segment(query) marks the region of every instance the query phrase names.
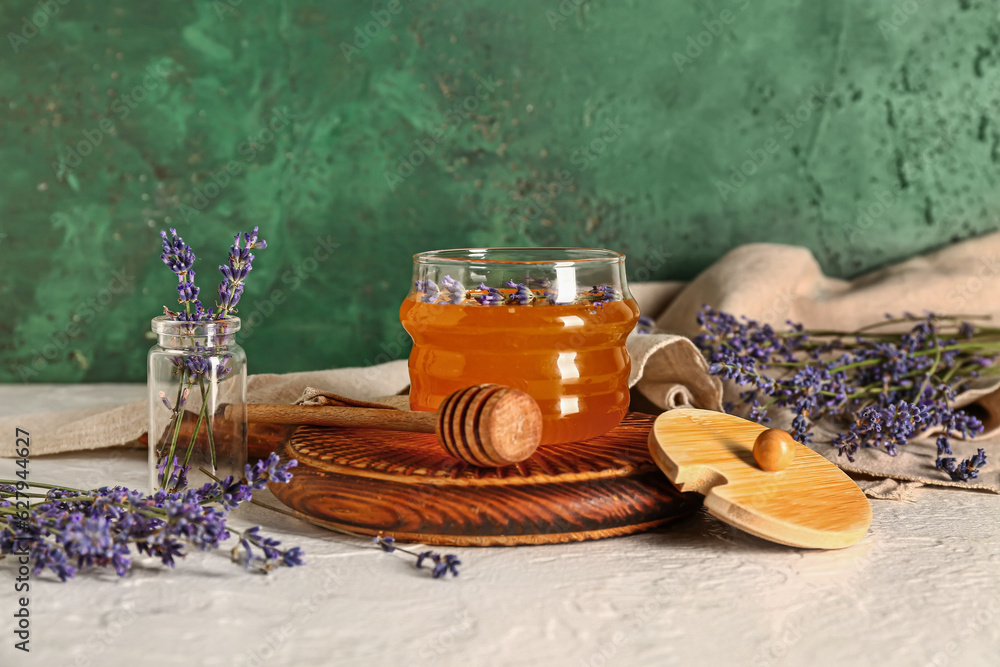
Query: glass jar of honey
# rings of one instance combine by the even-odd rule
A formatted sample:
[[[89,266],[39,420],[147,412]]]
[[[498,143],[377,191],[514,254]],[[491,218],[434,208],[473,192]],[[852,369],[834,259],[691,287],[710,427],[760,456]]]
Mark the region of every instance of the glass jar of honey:
[[[624,342],[638,320],[638,307],[627,288],[623,254],[609,250],[580,248],[484,248],[431,251],[414,255],[413,285],[400,310],[400,320],[414,343],[409,359],[410,405],[413,410],[435,411],[447,395],[473,384],[496,383],[525,391],[537,401],[543,416],[542,445],[585,440],[602,434],[617,426],[628,410],[630,360]]]

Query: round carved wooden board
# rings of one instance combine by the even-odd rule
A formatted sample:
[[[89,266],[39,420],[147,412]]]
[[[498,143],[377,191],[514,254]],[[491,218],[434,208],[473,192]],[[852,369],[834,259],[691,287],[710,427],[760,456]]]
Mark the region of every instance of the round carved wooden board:
[[[394,536],[397,540],[439,545],[480,546],[559,543],[624,535],[647,530],[698,509],[701,498],[678,492],[652,461],[646,443],[654,417],[631,412],[615,430],[585,442],[545,446],[523,463],[499,468],[477,468],[445,455],[433,434],[312,426],[300,426],[278,450],[280,455],[300,461],[289,484],[273,484],[268,488],[287,506],[311,519],[364,534]]]

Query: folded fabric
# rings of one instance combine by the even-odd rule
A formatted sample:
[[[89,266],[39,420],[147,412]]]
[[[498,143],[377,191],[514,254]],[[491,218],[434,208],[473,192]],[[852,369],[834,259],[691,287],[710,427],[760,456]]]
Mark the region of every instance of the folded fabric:
[[[698,335],[697,313],[707,304],[724,311],[781,327],[789,320],[803,324],[806,328],[850,331],[883,320],[887,314],[924,313],[983,316],[1000,320],[1000,233],[992,233],[846,281],[825,276],[813,255],[806,248],[769,244],[751,244],[732,250],[680,291],[668,282],[660,290],[674,296],[655,320],[661,329],[687,336]],[[971,441],[953,441],[953,450],[958,459],[969,457],[979,447],[985,448],[990,462],[971,482],[953,482],[945,472],[935,469],[936,447],[930,438],[913,439],[894,458],[878,450],[860,450],[852,465],[828,444],[836,434],[835,424],[823,423],[817,428],[814,449],[846,470],[904,481],[965,488],[977,488],[1000,492],[1000,380],[996,376],[975,381],[971,389],[958,396],[954,404],[960,407],[976,403],[987,431]],[[789,412],[775,412],[774,425],[787,427],[792,421]],[[727,385],[726,400],[736,400],[736,389]],[[889,496],[898,497],[909,488],[904,486]]]

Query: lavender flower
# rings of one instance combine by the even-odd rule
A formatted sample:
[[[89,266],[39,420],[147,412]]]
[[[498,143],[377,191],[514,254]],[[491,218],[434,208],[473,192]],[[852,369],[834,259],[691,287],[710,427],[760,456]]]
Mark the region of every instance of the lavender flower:
[[[432,576],[435,578],[440,578],[444,576],[449,572],[454,576],[458,576],[459,573],[457,567],[461,562],[456,556],[449,554],[441,555],[433,551],[426,551],[418,555],[416,563],[416,568],[421,568],[425,560],[431,560],[434,564],[432,570]]]
[[[984,449],[981,448],[977,450],[977,454],[957,464],[953,457],[941,458],[938,462],[938,467],[945,470],[949,475],[953,481],[967,481],[978,477],[978,469],[984,467],[987,461]]]
[[[583,293],[583,297],[596,305],[603,306],[605,303],[622,300],[623,295],[615,287],[608,285],[599,285]]]
[[[466,291],[463,285],[456,280],[446,275],[441,282],[442,291],[436,303],[460,304],[466,299]]]
[[[157,478],[159,487],[165,489],[180,489],[186,487],[188,479],[187,477],[190,470],[190,466],[183,465],[178,457],[174,456],[169,467],[170,471],[168,476],[167,471],[169,457],[166,455],[162,455],[157,464]]]
[[[505,286],[514,290],[507,298],[508,303],[516,305],[528,305],[534,300],[534,293],[524,284],[516,283],[512,280],[508,280]]]
[[[232,550],[231,555],[232,560],[247,569],[252,567],[261,572],[269,572],[280,566],[294,566],[303,564],[301,548],[296,547],[286,550],[279,549],[280,541],[259,535],[260,526],[255,526],[242,532],[239,542]]]
[[[267,460],[259,460],[252,466],[248,464],[245,467],[245,477],[247,485],[254,489],[264,489],[269,482],[280,483],[287,483],[293,476],[287,471],[298,464],[297,460],[292,459],[281,465],[279,456],[272,452]]]
[[[16,553],[26,544],[36,575],[48,569],[64,582],[83,569],[110,568],[123,577],[132,566],[131,544],[137,553],[150,555],[171,568],[183,554],[185,546],[201,550],[217,549],[231,536],[227,524],[228,511],[251,499],[252,488],[261,481],[288,482],[287,471],[295,461],[282,465],[271,459],[253,467],[253,478],[237,480],[231,478],[192,489],[169,492],[162,490],[150,496],[122,487],[105,487],[85,492],[70,489],[39,487],[47,490],[44,500],[31,506],[27,512],[19,512],[6,503],[0,503],[0,554]],[[238,562],[268,573],[276,567],[302,565],[302,552],[299,548],[281,549],[279,541],[259,535],[259,526],[241,533],[236,551],[242,549]],[[17,493],[12,487],[0,486],[0,494]],[[186,471],[175,458],[174,471]]]
[[[480,305],[497,306],[504,304],[506,297],[503,292],[496,288],[486,286],[485,284],[481,283],[478,290],[486,293],[477,295],[473,297]]]
[[[697,316],[704,332],[694,340],[709,360],[710,372],[745,387],[739,398],[750,407],[750,418],[762,423],[768,420],[767,409],[772,406],[789,408],[794,414],[791,434],[802,443],[809,443],[813,421],[827,415],[848,422],[846,427],[831,444],[852,462],[858,449],[874,447],[893,455],[912,438],[926,430],[939,430],[937,466],[957,479],[971,479],[986,460],[975,457],[956,463],[945,458],[953,437],[972,438],[983,430],[982,424],[973,416],[952,407],[951,401],[978,370],[993,363],[997,357],[986,357],[973,346],[967,348],[945,333],[942,323],[952,322],[946,329],[968,341],[976,335],[973,326],[928,314],[921,319],[906,313],[901,320],[889,319],[893,323],[912,321],[912,330],[902,334],[836,335],[806,332],[801,325],[792,323],[788,331],[779,333],[768,325],[706,308]],[[772,367],[780,372],[768,374]]]
[[[415,290],[422,294],[420,301],[427,303],[431,303],[435,302],[439,291],[437,284],[432,280],[428,279],[426,280],[419,280],[415,281]]]
[[[647,316],[640,316],[635,329],[635,334],[651,334],[655,332],[656,328],[655,321],[651,318]]]
[[[190,387],[186,387],[181,393],[180,399],[178,402],[177,406],[172,406],[165,392],[161,390],[158,394],[164,406],[173,412],[178,412],[183,409],[190,393]]]
[[[169,230],[172,237],[168,239],[165,231],[160,231],[163,248],[161,259],[171,271],[180,277],[184,277],[192,268],[195,260],[195,256],[190,246],[184,242],[182,238],[177,235],[176,229],[172,228]]]
[[[258,226],[250,232],[237,233],[230,250],[228,266],[218,266],[223,275],[223,280],[217,289],[220,297],[219,312],[219,318],[228,317],[230,313],[237,312],[235,308],[241,297],[244,290],[244,282],[247,276],[252,269],[252,263],[255,257],[250,251],[254,249],[263,249],[267,247],[267,243],[262,239],[258,239]],[[242,238],[243,246],[239,246]]]
[[[178,303],[184,306],[184,313],[174,313],[165,307],[165,313],[183,321],[192,321],[191,307],[195,307],[195,318],[200,317],[199,313],[205,313],[198,298],[200,290],[194,283],[195,273],[193,265],[196,258],[190,246],[177,234],[176,229],[170,228],[170,239],[165,231],[161,231],[162,245],[161,259],[178,278]]]

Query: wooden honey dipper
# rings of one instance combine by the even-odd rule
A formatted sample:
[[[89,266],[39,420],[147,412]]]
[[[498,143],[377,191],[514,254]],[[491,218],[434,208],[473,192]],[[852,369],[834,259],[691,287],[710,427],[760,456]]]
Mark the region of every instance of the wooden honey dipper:
[[[413,432],[436,433],[439,442],[449,455],[476,466],[500,467],[526,460],[535,452],[541,439],[542,419],[540,410],[534,399],[523,391],[493,384],[481,384],[456,391],[444,399],[437,412],[411,411],[359,407],[250,404],[246,405],[248,421],[279,424],[302,424],[367,428]],[[226,406],[227,414],[234,406]]]

